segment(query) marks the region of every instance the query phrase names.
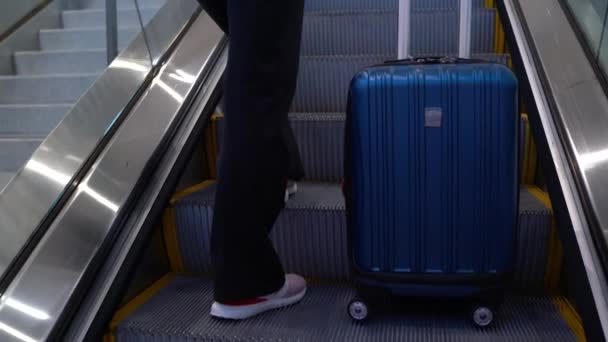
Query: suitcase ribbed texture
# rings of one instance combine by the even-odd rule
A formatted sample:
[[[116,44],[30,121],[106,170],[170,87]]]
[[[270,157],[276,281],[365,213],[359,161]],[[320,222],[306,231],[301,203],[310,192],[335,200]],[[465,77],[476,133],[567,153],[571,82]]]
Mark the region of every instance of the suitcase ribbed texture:
[[[280,214],[271,235],[286,270],[299,273],[318,279],[345,279],[349,277],[350,269],[348,258],[344,201],[339,185],[301,183],[299,192],[288,203],[284,211]],[[525,189],[520,192],[521,197],[514,283],[515,288],[535,291],[543,289],[545,267],[547,260],[547,247],[551,225],[551,211]],[[210,187],[179,200],[175,205],[177,235],[186,272],[205,273],[211,270],[209,259],[209,239],[211,226],[214,186]]]
[[[156,295],[121,322],[117,329],[117,342],[174,342],[257,341],[261,342],[316,341],[335,341],[354,342],[361,341],[479,342],[494,341],[545,341],[575,342],[576,338],[563,320],[550,297],[507,296],[501,309],[499,322],[487,330],[474,327],[461,307],[430,305],[404,305],[404,309],[383,315],[364,324],[354,324],[345,312],[348,303],[356,294],[349,286],[319,284],[310,286],[306,297],[297,306],[272,312],[237,323],[213,319],[208,314],[212,300],[212,283],[207,279],[178,277]]]
[[[349,12],[317,13],[307,15],[304,22],[301,51],[302,55],[359,55],[382,54],[396,54],[398,38],[397,27],[398,16],[396,11],[372,11],[355,13]],[[456,11],[441,11],[420,10],[412,12],[412,22],[411,53],[415,55],[449,55],[458,53],[458,38],[459,16]],[[487,53],[493,51],[496,10],[481,8],[473,11],[471,53]]]

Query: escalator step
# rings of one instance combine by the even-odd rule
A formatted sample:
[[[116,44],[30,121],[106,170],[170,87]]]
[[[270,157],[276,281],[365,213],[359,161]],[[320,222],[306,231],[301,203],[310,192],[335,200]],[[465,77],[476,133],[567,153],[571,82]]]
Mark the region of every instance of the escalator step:
[[[331,1],[323,0],[307,0],[305,3],[305,11],[340,11],[373,10],[397,10],[399,1],[397,0],[335,0]],[[448,9],[455,10],[459,8],[459,0],[413,0],[411,5],[413,10],[425,9],[430,10],[446,10]],[[484,0],[473,0],[473,7],[484,7]]]
[[[348,259],[346,221],[343,196],[338,184],[302,183],[298,193],[289,202],[279,217],[271,234],[276,249],[287,270],[316,278],[340,280],[349,278],[350,270]],[[540,290],[544,287],[545,266],[547,262],[547,247],[552,220],[552,212],[524,188],[521,192],[521,197],[517,252],[518,257],[515,272],[514,287],[525,290]],[[175,234],[177,238],[181,255],[186,272],[206,273],[211,270],[209,255],[209,241],[213,211],[214,185],[174,201],[175,227]]]
[[[116,330],[116,341],[121,342],[148,341],[152,342],[205,341],[338,341],[419,341],[423,342],[440,341],[462,342],[491,341],[576,341],[576,337],[554,304],[560,297],[507,295],[501,309],[495,325],[486,329],[475,328],[470,322],[461,306],[448,303],[421,303],[413,305],[409,303],[394,304],[392,308],[372,316],[367,324],[353,324],[346,312],[347,305],[356,292],[348,285],[312,284],[309,288],[306,297],[296,306],[267,313],[239,323],[214,319],[208,315],[212,299],[212,282],[206,278],[177,277],[119,323]]]
[[[305,180],[321,182],[340,182],[343,178],[343,143],[344,137],[345,113],[291,113],[289,118],[300,153],[305,171]],[[223,136],[223,119],[216,116],[211,124],[211,128],[206,134],[210,136],[207,141],[208,153],[211,163],[212,174],[216,175],[216,164],[213,158],[218,155],[217,149],[221,149],[221,143]],[[531,164],[527,159],[533,157],[530,153],[525,154],[526,146],[522,141],[521,149],[522,161],[522,173],[524,170],[523,166]]]
[[[304,167],[305,179],[310,181],[329,182],[340,182],[343,177],[343,139],[345,120],[345,113],[290,113],[289,119],[300,153],[302,161]],[[215,129],[216,137],[215,145],[220,150],[223,133],[223,119],[217,116],[213,123],[217,128]],[[219,153],[210,153],[216,155]]]
[[[304,55],[346,55],[395,54],[397,50],[397,26],[398,16],[396,11],[370,11],[366,12],[321,12],[307,15],[304,21],[301,52]],[[458,29],[459,25],[458,12],[451,10],[436,11],[424,10],[419,10],[412,13],[412,31],[411,50],[414,55],[433,55],[456,54],[458,50]],[[475,53],[489,53],[494,51],[494,36],[496,13],[495,9],[480,8],[473,11],[471,51]]]

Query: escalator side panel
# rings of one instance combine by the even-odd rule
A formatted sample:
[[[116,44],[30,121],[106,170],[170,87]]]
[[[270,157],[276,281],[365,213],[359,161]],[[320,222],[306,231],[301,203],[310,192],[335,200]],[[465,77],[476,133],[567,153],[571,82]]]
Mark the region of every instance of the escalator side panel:
[[[548,188],[558,224],[560,237],[564,244],[565,268],[572,273],[568,276],[577,279],[577,287],[572,294],[583,320],[587,337],[591,341],[607,340],[608,307],[605,299],[606,289],[605,277],[597,250],[589,231],[588,213],[584,212],[580,194],[594,190],[578,191],[575,181],[577,166],[568,160],[567,150],[575,141],[562,131],[571,134],[578,131],[578,138],[584,140],[585,133],[571,120],[571,126],[562,126],[561,115],[581,115],[580,109],[567,111],[557,105],[556,97],[566,101],[573,101],[573,96],[564,96],[555,90],[575,87],[581,82],[592,82],[595,78],[584,63],[588,63],[581,48],[558,3],[554,0],[529,1],[508,0],[497,2],[505,28],[508,43],[513,53],[514,68],[518,71],[522,94],[528,107],[533,132],[537,146],[540,165],[544,171]],[[583,115],[574,120],[591,120]],[[605,189],[605,185],[599,185],[600,190]]]
[[[35,341],[52,340],[64,319],[70,312],[83,286],[95,271],[95,267],[103,257],[101,251],[106,250],[118,226],[129,212],[129,206],[139,194],[135,192],[147,173],[154,169],[159,156],[157,152],[178,123],[182,106],[188,101],[192,91],[211,69],[219,55],[224,51],[225,42],[223,33],[206,14],[201,14],[193,25],[199,23],[195,30],[190,29],[171,58],[167,62],[95,162],[30,256],[4,294],[5,298],[27,303],[41,312],[46,313],[45,319],[32,319],[6,305],[0,305],[0,321],[10,325],[13,331],[18,331]],[[0,330],[0,340],[10,340],[6,330]],[[187,39],[192,43],[184,47],[182,42]],[[176,77],[176,75],[191,75],[192,77]]]

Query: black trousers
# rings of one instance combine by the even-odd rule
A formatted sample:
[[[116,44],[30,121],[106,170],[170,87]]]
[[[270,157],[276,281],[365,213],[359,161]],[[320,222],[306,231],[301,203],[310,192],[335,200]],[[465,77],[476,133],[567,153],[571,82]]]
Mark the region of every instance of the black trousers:
[[[268,235],[278,215],[283,208],[285,187],[288,179],[298,180],[303,177],[303,169],[287,115],[295,92],[298,68],[303,15],[304,0],[198,0],[207,11],[230,37],[230,46],[224,87],[225,123],[216,194],[211,242],[212,261],[215,272],[215,301],[226,302],[245,300],[277,291],[284,284],[284,271]]]

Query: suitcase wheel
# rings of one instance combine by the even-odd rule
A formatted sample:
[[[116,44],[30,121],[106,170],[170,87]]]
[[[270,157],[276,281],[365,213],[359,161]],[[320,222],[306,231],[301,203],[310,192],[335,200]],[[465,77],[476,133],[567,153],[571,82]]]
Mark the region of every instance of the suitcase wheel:
[[[480,304],[478,305],[474,305],[471,310],[471,316],[473,323],[479,327],[484,328],[488,326],[493,322],[494,316],[494,311],[492,307],[487,305]]]
[[[369,313],[369,308],[368,303],[361,299],[357,298],[351,301],[348,306],[348,313],[351,318],[356,321],[359,322],[365,321],[368,317]]]

